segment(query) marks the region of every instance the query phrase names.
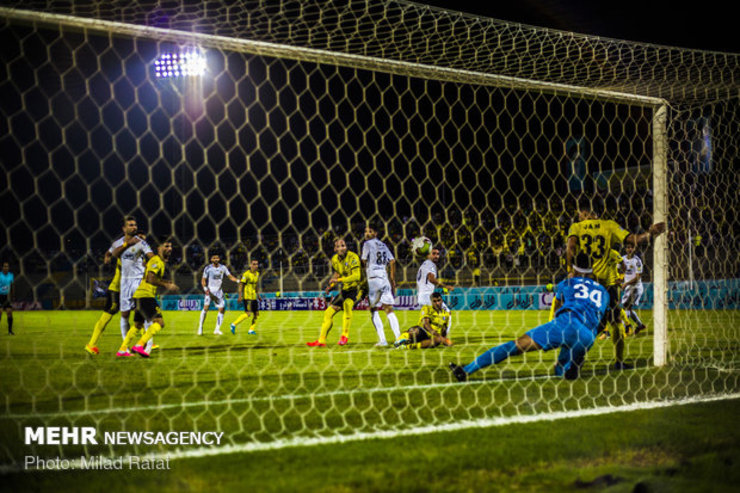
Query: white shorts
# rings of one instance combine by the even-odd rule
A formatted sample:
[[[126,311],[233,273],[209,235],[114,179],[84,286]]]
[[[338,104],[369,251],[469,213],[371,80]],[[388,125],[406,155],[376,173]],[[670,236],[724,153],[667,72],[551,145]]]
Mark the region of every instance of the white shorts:
[[[120,311],[125,312],[130,311],[135,309],[135,302],[133,298],[134,293],[140,284],[142,279],[132,278],[130,279],[122,279],[120,286]]]
[[[217,309],[221,309],[225,307],[225,300],[224,295],[222,290],[217,292],[212,292],[204,297],[204,309],[208,309],[213,299],[214,305]]]
[[[369,291],[368,296],[369,306],[372,308],[380,307],[382,305],[389,305],[391,306],[395,304],[395,300],[391,290],[390,282],[386,279],[382,278],[369,278],[368,283]]]
[[[624,289],[621,301],[622,305],[626,305],[631,302],[631,306],[637,306],[641,299],[643,292],[643,287],[642,283],[637,283],[639,284],[631,285]]]
[[[429,292],[431,293],[418,293],[417,296],[417,300],[419,307],[431,305],[431,294],[433,293]]]

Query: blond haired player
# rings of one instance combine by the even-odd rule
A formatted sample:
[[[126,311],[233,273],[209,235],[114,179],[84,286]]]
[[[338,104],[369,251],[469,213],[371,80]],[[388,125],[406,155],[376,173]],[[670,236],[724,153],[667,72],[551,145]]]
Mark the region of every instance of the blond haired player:
[[[665,223],[657,223],[650,226],[649,231],[641,234],[633,234],[619,226],[615,221],[599,219],[598,214],[591,205],[591,201],[582,199],[579,204],[578,222],[572,224],[568,232],[567,247],[567,264],[569,275],[573,276],[572,262],[577,253],[584,252],[588,254],[592,261],[593,274],[596,280],[607,288],[610,303],[605,316],[602,320],[598,333],[604,330],[606,322],[612,322],[616,327],[620,321],[618,288],[614,280],[609,286],[611,271],[610,252],[615,244],[622,243],[628,243],[638,244],[649,240],[665,231]],[[616,361],[613,368],[619,370],[632,368],[623,362],[624,342],[620,331],[614,331],[620,334],[615,342]]]
[[[327,293],[336,286],[341,286],[340,291],[330,302],[324,313],[324,317],[319,337],[316,341],[308,342],[307,347],[325,347],[328,334],[332,327],[334,314],[343,310],[343,330],[337,345],[347,345],[354,307],[359,298],[359,291],[362,278],[360,257],[355,253],[347,250],[345,239],[337,238],[334,242],[334,255],[330,261],[334,272],[325,291]]]
[[[231,333],[235,335],[237,326],[252,315],[252,322],[247,333],[250,335],[256,335],[256,324],[259,314],[259,284],[260,276],[258,260],[251,260],[249,269],[245,271],[239,281],[238,294],[238,302],[243,302],[244,312],[230,326]]]

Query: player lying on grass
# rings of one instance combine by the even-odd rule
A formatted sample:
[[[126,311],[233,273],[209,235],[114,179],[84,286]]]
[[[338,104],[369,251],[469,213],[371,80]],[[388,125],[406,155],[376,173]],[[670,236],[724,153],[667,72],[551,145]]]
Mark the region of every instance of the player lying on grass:
[[[450,362],[450,368],[458,381],[466,381],[469,375],[492,364],[497,364],[509,358],[530,351],[561,348],[555,368],[555,376],[563,376],[567,379],[577,379],[586,354],[593,344],[601,321],[609,304],[609,295],[606,289],[593,279],[590,256],[582,251],[575,258],[573,265],[575,275],[559,283],[556,289],[553,303],[557,303],[555,319],[533,329],[516,339],[492,348],[476,358],[474,361],[463,367]]]
[[[440,345],[451,346],[453,342],[446,337],[450,319],[450,312],[445,309],[441,294],[436,292],[430,295],[431,304],[422,307],[419,324],[408,329],[408,331],[401,334],[401,336],[394,344],[395,348],[412,349],[418,349],[435,347]]]

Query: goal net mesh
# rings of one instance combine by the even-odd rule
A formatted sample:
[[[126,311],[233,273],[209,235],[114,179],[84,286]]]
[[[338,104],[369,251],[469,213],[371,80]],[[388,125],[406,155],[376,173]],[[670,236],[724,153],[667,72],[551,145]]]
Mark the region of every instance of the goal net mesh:
[[[25,426],[94,426],[99,430],[224,430],[227,444],[244,447],[477,420],[737,392],[738,286],[737,188],[739,56],[625,42],[525,26],[402,2],[345,1],[201,2],[193,6],[147,1],[66,2],[25,0],[1,6],[0,151],[5,172],[0,193],[2,258],[16,275],[15,308],[101,308],[96,292],[112,274],[102,257],[130,214],[152,238],[173,237],[176,243],[168,271],[185,293],[197,294],[209,253],[218,252],[237,276],[252,258],[260,261],[266,298],[279,291],[297,296],[322,290],[328,278],[334,237],[346,238],[351,251],[360,250],[365,222],[376,219],[397,258],[399,293],[412,300],[419,260],[411,253],[410,239],[423,234],[442,248],[439,276],[459,288],[446,300],[453,305],[453,348],[390,352],[372,349],[376,334],[363,311],[355,311],[350,351],[309,352],[303,343],[314,338],[321,323],[321,311],[264,311],[261,341],[205,346],[191,342],[198,316],[164,311],[175,345],[136,370],[143,378],[122,378],[121,365],[85,361],[80,350],[96,319],[91,315],[56,342],[42,344],[46,331],[40,321],[33,341],[3,341],[0,426],[8,437],[22,437]],[[448,361],[464,361],[547,320],[547,311],[530,311],[546,298],[543,286],[564,277],[564,244],[579,198],[587,195],[609,217],[635,233],[645,232],[654,219],[655,114],[667,108],[666,137],[668,366],[652,367],[652,337],[628,339],[627,355],[639,368],[624,374],[606,373],[615,351],[607,340],[589,352],[590,372],[575,384],[550,378],[554,356],[540,352],[502,365],[467,385],[452,384]],[[198,51],[206,61],[201,76],[165,77],[154,69],[163,55]],[[30,449],[14,438],[0,445],[3,465],[17,463]],[[637,249],[645,264],[646,303],[652,307],[653,251],[649,245]],[[37,455],[79,456],[79,448],[30,448]],[[415,325],[418,313],[397,310],[403,326]],[[120,448],[87,446],[84,453],[120,454]],[[173,450],[133,445],[131,451]],[[650,309],[639,311],[650,330]]]

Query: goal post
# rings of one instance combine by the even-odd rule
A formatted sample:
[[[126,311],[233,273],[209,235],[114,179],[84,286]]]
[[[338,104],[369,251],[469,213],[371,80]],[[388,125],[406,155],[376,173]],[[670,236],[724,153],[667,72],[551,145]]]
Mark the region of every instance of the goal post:
[[[656,238],[653,248],[653,261],[654,271],[653,290],[655,299],[653,309],[653,365],[662,367],[668,363],[668,350],[669,346],[667,313],[668,309],[667,295],[668,291],[668,275],[667,234],[662,234]],[[667,105],[663,104],[655,108],[653,119],[653,188],[654,192],[653,217],[656,223],[668,221],[667,207],[668,195],[667,185],[668,181],[667,166],[668,147],[667,142],[667,128],[668,112]]]

